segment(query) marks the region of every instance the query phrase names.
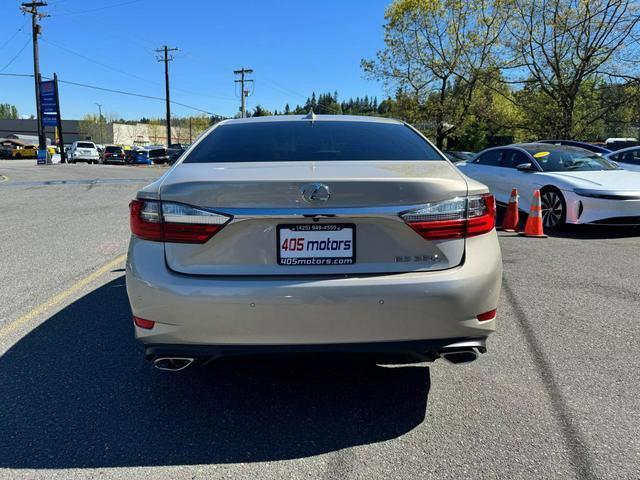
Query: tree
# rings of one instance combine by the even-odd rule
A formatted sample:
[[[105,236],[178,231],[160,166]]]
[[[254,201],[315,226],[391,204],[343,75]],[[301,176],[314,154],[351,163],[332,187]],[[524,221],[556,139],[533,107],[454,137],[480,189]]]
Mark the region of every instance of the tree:
[[[518,98],[520,106],[534,114],[536,121],[548,136],[567,138],[583,136],[593,123],[603,119],[613,109],[620,107],[633,99],[611,96],[604,103],[599,93],[622,81],[632,84],[638,84],[637,64],[638,50],[638,3],[633,0],[516,0],[513,5],[507,44],[512,60],[504,66],[511,71],[514,83],[523,86]]]
[[[463,0],[394,0],[385,13],[385,48],[378,52],[375,60],[363,60],[361,64],[366,74],[371,78],[383,80],[388,88],[393,88],[402,94],[403,103],[409,100],[417,102],[414,112],[424,113],[423,120],[428,120],[434,125],[437,147],[442,147],[447,137],[453,134],[465,120],[470,108],[474,93],[486,72],[495,64],[495,51],[506,24],[507,11],[505,0],[478,0],[474,2]]]
[[[251,116],[255,117],[264,116],[269,116],[273,114],[269,111],[265,109],[260,105],[256,105],[251,115]]]
[[[0,105],[0,119],[18,119],[19,117],[17,108],[13,105],[6,103]]]

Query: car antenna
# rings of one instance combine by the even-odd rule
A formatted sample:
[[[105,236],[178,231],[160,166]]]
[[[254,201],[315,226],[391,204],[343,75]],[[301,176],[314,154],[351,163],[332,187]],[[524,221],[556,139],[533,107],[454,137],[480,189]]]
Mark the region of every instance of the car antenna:
[[[312,122],[316,120],[316,116],[313,110],[314,109],[310,109],[309,113],[303,118],[310,120]]]

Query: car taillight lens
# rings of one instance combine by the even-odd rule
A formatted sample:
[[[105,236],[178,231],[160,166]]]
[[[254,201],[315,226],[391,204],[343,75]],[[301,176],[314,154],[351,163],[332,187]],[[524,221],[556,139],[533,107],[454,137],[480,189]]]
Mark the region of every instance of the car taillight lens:
[[[136,199],[130,203],[130,220],[131,230],[133,234],[145,240],[160,241],[176,243],[193,243],[198,244],[205,243],[228,223],[232,217],[196,208],[188,205],[170,202]]]
[[[478,321],[487,321],[492,320],[496,318],[497,310],[495,309],[490,311],[479,314],[476,317]]]
[[[133,318],[135,325],[141,328],[146,329],[151,329],[155,326],[155,322],[153,321],[134,316]]]
[[[494,195],[485,194],[466,197],[458,197],[440,202],[430,203],[419,209],[401,214],[404,221],[425,239],[436,240],[463,238],[471,237],[490,232],[495,226],[495,217],[496,211]]]

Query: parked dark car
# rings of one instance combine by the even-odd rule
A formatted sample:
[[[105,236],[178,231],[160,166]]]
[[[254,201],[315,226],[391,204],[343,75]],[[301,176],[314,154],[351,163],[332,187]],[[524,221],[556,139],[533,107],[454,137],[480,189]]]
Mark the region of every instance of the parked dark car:
[[[455,151],[447,150],[443,152],[447,158],[453,162],[466,161],[471,159],[476,153],[465,151]]]
[[[166,148],[162,146],[149,146],[144,148],[148,153],[148,158],[155,164],[162,164],[170,162],[170,158]]]
[[[173,143],[175,144],[170,144],[167,150],[169,157],[169,163],[172,164],[188,149],[190,145],[189,144]]]
[[[112,163],[125,164],[125,152],[123,148],[119,146],[113,145],[106,145],[104,151],[101,156],[101,163],[107,164]]]
[[[556,145],[564,145],[578,147],[595,153],[599,153],[605,155],[612,152],[609,149],[596,145],[590,143],[572,140],[541,140],[534,143],[542,143]]]
[[[0,145],[0,159],[8,159],[12,158],[13,150],[11,146],[7,145]]]

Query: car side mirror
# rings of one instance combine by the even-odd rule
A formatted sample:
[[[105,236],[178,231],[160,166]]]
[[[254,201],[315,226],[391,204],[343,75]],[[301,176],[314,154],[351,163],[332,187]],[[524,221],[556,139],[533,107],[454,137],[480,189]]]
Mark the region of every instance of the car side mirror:
[[[525,163],[517,165],[517,170],[525,172],[531,172],[535,171],[532,164],[530,163]]]

